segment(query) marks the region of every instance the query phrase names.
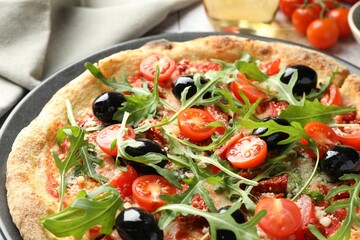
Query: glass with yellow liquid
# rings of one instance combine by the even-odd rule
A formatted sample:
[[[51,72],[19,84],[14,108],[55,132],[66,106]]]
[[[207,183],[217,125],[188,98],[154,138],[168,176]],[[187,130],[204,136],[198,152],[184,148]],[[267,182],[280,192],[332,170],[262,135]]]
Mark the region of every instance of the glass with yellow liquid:
[[[232,32],[239,33],[239,32],[256,34],[259,31],[264,31],[274,19],[279,4],[279,0],[202,0],[208,17],[216,31]]]

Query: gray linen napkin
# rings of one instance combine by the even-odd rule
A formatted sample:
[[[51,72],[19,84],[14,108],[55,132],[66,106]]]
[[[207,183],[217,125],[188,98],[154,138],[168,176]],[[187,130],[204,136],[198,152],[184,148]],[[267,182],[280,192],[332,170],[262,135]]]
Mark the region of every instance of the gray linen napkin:
[[[25,92],[34,88],[46,77],[63,67],[104,48],[120,42],[140,37],[164,20],[169,14],[192,4],[199,0],[0,0],[0,117],[20,100]]]

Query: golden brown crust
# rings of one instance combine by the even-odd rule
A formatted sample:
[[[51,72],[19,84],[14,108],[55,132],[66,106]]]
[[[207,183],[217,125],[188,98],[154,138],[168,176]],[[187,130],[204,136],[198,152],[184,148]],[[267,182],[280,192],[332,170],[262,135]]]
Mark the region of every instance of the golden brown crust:
[[[360,75],[350,74],[344,81],[340,89],[341,94],[342,96],[343,104],[347,106],[351,106],[356,107],[357,114],[357,118],[360,118]]]
[[[100,84],[90,73],[86,72],[58,91],[44,108],[38,117],[31,122],[29,126],[23,129],[16,139],[7,162],[7,179],[8,203],[13,220],[19,229],[24,239],[57,239],[41,227],[39,218],[56,211],[57,203],[54,198],[48,196],[46,189],[46,161],[51,155],[50,151],[56,144],[55,134],[57,126],[67,123],[65,103],[65,99],[69,99],[73,106],[76,118],[84,116],[88,112],[94,98],[101,93],[109,89],[106,85]],[[138,67],[142,59],[154,53],[160,53],[170,56],[176,61],[187,59],[194,63],[215,58],[231,62],[240,58],[240,50],[247,52],[261,61],[269,61],[280,57],[282,66],[290,64],[304,64],[309,65],[318,71],[320,81],[337,69],[339,73],[335,80],[340,86],[349,73],[345,66],[340,65],[332,58],[314,51],[301,48],[296,46],[273,42],[269,43],[231,36],[211,36],[206,38],[180,43],[163,40],[155,41],[147,44],[140,49],[124,51],[113,55],[100,61],[98,65],[106,77],[114,76],[120,80],[122,71],[133,74],[139,72]],[[360,95],[354,90],[360,88],[358,76],[352,75],[347,78],[341,90],[347,92],[351,90],[358,100],[354,103],[360,107]]]

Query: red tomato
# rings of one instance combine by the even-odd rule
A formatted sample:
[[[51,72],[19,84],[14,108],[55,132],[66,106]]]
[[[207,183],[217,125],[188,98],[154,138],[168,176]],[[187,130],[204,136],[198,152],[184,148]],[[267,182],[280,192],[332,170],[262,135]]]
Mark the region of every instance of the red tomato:
[[[146,175],[138,177],[133,183],[132,186],[132,194],[134,199],[139,206],[145,210],[151,212],[164,205],[166,202],[160,198],[160,195],[167,194],[176,194],[176,188],[169,183],[164,177],[157,175]]]
[[[171,75],[175,69],[176,63],[175,65],[175,61],[171,58],[163,55],[158,54],[156,55],[152,55],[148,57],[143,60],[142,61],[140,65],[140,70],[144,77],[149,80],[153,81],[155,77],[156,67],[158,65],[160,69],[159,68],[160,72],[159,76],[158,81],[165,81],[169,79],[170,79]]]
[[[317,10],[315,8],[307,7],[300,7],[296,8],[291,17],[292,23],[296,30],[301,33],[305,35],[306,33],[307,28],[311,22],[318,18],[319,18],[319,14]]]
[[[338,137],[341,144],[347,145],[352,147],[360,151],[360,127],[350,127],[348,128],[338,128],[334,129]]]
[[[340,4],[340,0],[311,0],[310,3],[313,4],[318,4],[321,8],[321,5],[319,4],[323,3],[326,9],[324,10],[328,10],[333,9],[339,6]]]
[[[276,198],[264,197],[256,204],[255,214],[262,210],[266,210],[267,214],[262,218],[258,224],[264,232],[273,237],[281,238],[285,238],[290,236],[296,232],[301,226],[301,213],[299,209],[295,203],[287,199],[281,198]]]
[[[329,12],[328,16],[336,21],[339,31],[339,37],[346,37],[350,35],[351,35],[351,30],[349,25],[348,20],[349,9],[345,8],[335,8],[337,9],[333,9]]]
[[[250,103],[255,103],[259,98],[264,99],[268,98],[268,95],[266,94],[262,91],[255,87],[245,80],[243,79],[239,79],[239,80],[232,82],[231,85],[232,92],[234,95],[240,102],[245,103],[240,94],[239,95],[239,91],[240,91],[249,99]]]
[[[284,14],[285,15],[290,19],[294,10],[302,4],[304,3],[304,0],[280,0],[279,7],[279,8]]]
[[[238,132],[229,139],[221,148],[216,151],[216,153],[220,158],[225,159],[226,157],[226,153],[230,147],[231,147],[237,143],[243,136],[243,134],[242,132]]]
[[[119,193],[123,199],[132,195],[132,185],[136,178],[137,178],[137,174],[134,168],[129,165],[127,167],[126,165],[127,171],[127,172],[122,171],[118,171],[118,173],[111,179],[110,179],[108,183],[115,187],[119,192]]]
[[[317,19],[310,23],[307,29],[306,34],[308,40],[311,44],[314,47],[320,49],[326,49],[332,47],[337,41],[339,37],[339,30],[335,20],[334,20],[330,18],[320,18],[322,19]]]
[[[213,104],[209,106],[205,106],[204,109],[206,111],[217,121],[221,123],[226,126],[228,125],[229,116],[225,113],[218,107]],[[225,133],[225,128],[223,127],[218,127],[214,130],[217,132],[222,134]]]
[[[178,118],[178,125],[181,132],[185,137],[191,140],[196,142],[204,140],[210,137],[214,133],[215,129],[214,127],[207,127],[208,124],[215,121],[215,120],[209,113],[204,110],[194,108],[190,108],[184,110],[179,113]]]
[[[280,71],[280,64],[281,60],[282,59],[278,58],[274,60],[266,63],[262,63],[259,65],[259,69],[264,72],[269,76],[272,76],[276,74]]]
[[[117,139],[119,132],[120,127],[121,129],[121,124],[114,124],[109,126],[108,126],[103,129],[99,131],[98,135],[96,137],[96,142],[100,148],[101,149],[106,153],[112,156],[116,156],[117,154],[117,146],[115,146],[112,150],[111,147],[115,139]],[[131,139],[135,138],[135,133],[133,129],[129,126],[127,126],[127,130],[128,130],[124,137],[124,139]]]
[[[326,92],[322,98],[321,98],[320,102],[325,105],[329,106],[331,105],[335,105],[342,106],[342,100],[340,92],[338,86],[334,83],[332,83],[328,88]]]
[[[228,160],[234,167],[246,169],[256,167],[265,161],[267,154],[267,147],[266,142],[257,136],[249,135],[251,136],[246,136],[238,140],[233,146],[228,149],[226,153],[226,157]]]
[[[338,144],[339,140],[337,134],[327,125],[321,122],[310,122],[304,126],[304,129],[307,134],[314,139],[319,149],[320,155],[321,158],[327,150],[331,147],[337,144]]]

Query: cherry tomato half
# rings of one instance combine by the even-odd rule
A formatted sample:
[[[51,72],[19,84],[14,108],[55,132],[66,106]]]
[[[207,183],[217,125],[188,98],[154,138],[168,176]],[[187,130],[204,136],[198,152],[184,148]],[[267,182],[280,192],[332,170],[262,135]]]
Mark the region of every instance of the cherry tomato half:
[[[326,92],[320,101],[321,103],[328,106],[333,105],[342,106],[342,100],[340,92],[338,86],[334,83],[332,83],[328,88]]]
[[[299,7],[297,8],[296,8],[291,17],[292,23],[296,30],[301,33],[305,35],[306,33],[307,28],[311,22],[318,18],[319,18],[319,13],[315,8],[307,7]]]
[[[132,195],[132,185],[133,183],[137,177],[137,173],[134,168],[129,165],[127,167],[126,165],[127,170],[126,172],[122,171],[118,171],[115,175],[114,177],[109,180],[108,184],[110,184],[116,188],[123,199]]]
[[[360,127],[343,127],[341,128],[335,128],[334,130],[338,137],[341,144],[347,145],[352,147],[360,151]]]
[[[336,8],[329,11],[328,16],[336,21],[339,31],[339,36],[340,38],[349,36],[350,34],[351,36],[351,30],[349,25],[348,20],[349,9],[345,8]]]
[[[232,136],[220,149],[216,150],[216,154],[222,159],[225,160],[226,158],[226,154],[229,148],[233,147],[242,137],[243,139],[243,133],[241,132],[237,132],[239,133],[234,133],[236,134]]]
[[[225,113],[218,107],[213,104],[209,106],[205,106],[204,109],[206,111],[217,121],[221,123],[226,126],[228,125],[229,116]],[[215,131],[221,134],[225,133],[225,128],[223,127],[216,127]]]
[[[308,27],[306,33],[307,38],[313,47],[320,49],[326,49],[332,47],[337,41],[339,37],[339,30],[337,25],[334,19],[328,18],[320,18],[322,19],[317,19],[311,22]]]
[[[139,206],[145,210],[151,212],[162,206],[167,202],[160,198],[160,195],[167,194],[176,194],[176,188],[169,183],[164,177],[157,175],[145,175],[139,177],[133,182],[132,187],[132,194],[134,199]]]
[[[239,80],[232,82],[231,85],[232,92],[234,95],[240,102],[245,103],[239,92],[240,91],[249,99],[250,103],[255,103],[259,98],[264,99],[268,98],[268,95],[259,89],[255,87],[245,80],[243,79],[239,79]]]
[[[153,81],[155,77],[156,70],[156,66],[159,66],[160,70],[158,81],[163,82],[161,81],[166,81],[170,79],[171,75],[175,69],[175,61],[171,58],[167,56],[158,54],[154,55],[152,55],[146,58],[141,62],[140,66],[140,70],[144,77],[149,80]]]
[[[294,10],[302,4],[304,3],[304,0],[280,0],[279,7],[279,8],[284,14],[286,16],[290,19]]]
[[[117,146],[115,146],[112,150],[112,145],[115,139],[117,139],[119,132],[120,127],[121,129],[121,124],[115,124],[108,126],[99,131],[98,135],[96,137],[96,142],[102,151],[112,156],[116,156],[117,154]],[[133,129],[129,126],[127,126],[127,131],[125,134],[124,139],[134,139],[135,137],[135,133]]]
[[[251,136],[246,136],[239,139],[233,146],[228,149],[226,153],[226,157],[231,164],[235,167],[244,169],[256,167],[263,163],[266,158],[267,154],[267,147],[266,142],[257,136],[249,135]]]
[[[304,126],[304,129],[307,134],[314,139],[319,149],[320,155],[321,158],[327,150],[331,147],[339,143],[339,140],[337,134],[327,125],[321,122],[310,122]]]
[[[260,227],[264,232],[273,237],[284,238],[288,237],[295,233],[301,226],[301,214],[299,209],[295,203],[287,199],[281,198],[275,198],[265,197],[260,200],[257,204],[255,210],[255,214],[262,210],[266,210],[267,214],[258,223]]]
[[[278,58],[266,63],[262,63],[259,65],[259,69],[264,72],[269,76],[272,76],[276,74],[280,71],[280,66],[281,60],[282,59]]]
[[[196,142],[204,140],[210,137],[214,132],[216,128],[212,127],[207,127],[208,124],[215,121],[215,120],[207,111],[199,109],[194,108],[190,108],[184,110],[179,113],[178,118],[178,125],[181,133],[187,138],[191,140]]]

